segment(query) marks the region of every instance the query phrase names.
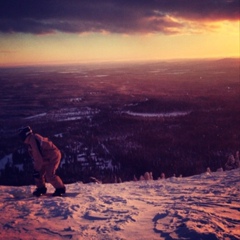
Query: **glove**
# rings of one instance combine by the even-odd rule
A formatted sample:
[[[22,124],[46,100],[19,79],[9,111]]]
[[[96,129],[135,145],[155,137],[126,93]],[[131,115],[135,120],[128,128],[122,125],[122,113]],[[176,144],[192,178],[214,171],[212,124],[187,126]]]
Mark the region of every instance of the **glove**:
[[[40,172],[35,170],[34,169],[33,176],[33,177],[39,179],[40,177]]]

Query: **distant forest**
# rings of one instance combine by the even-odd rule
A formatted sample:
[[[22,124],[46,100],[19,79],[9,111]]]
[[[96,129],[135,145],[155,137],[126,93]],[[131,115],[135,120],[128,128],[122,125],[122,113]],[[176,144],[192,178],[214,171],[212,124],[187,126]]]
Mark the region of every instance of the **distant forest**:
[[[152,172],[154,179],[158,179],[163,172],[166,177],[179,176],[188,176],[203,173],[208,167],[213,171],[224,167],[229,155],[234,154],[239,150],[240,134],[240,102],[239,59],[222,59],[218,60],[204,60],[118,64],[59,66],[54,66],[30,68],[0,69],[0,100],[1,104],[0,119],[0,185],[24,185],[33,184],[32,174],[33,170],[32,161],[28,155],[25,148],[16,135],[17,129],[21,126],[30,125],[35,132],[49,138],[58,146],[62,153],[62,162],[57,172],[66,183],[81,181],[87,184],[93,176],[104,183],[108,183],[133,180],[134,176],[138,179],[146,172]]]

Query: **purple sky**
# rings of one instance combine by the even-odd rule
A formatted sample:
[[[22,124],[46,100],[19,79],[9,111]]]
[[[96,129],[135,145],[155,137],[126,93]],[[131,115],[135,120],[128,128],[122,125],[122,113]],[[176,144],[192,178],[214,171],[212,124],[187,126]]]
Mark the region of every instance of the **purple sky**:
[[[152,33],[159,32],[172,34],[170,28],[180,29],[184,27],[181,23],[175,21],[169,17],[202,22],[226,20],[235,20],[239,19],[239,0],[64,0],[6,0],[0,2],[0,32],[7,33],[19,32],[24,33],[40,34],[49,33],[57,31],[70,33],[93,32],[98,32],[105,31],[113,33]]]

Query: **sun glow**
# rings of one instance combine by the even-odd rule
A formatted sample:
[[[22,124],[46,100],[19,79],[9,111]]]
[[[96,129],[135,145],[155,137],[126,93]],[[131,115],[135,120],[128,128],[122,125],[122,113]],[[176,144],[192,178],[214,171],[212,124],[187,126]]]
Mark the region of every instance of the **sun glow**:
[[[21,34],[2,36],[0,38],[0,66],[17,65],[47,64],[87,62],[96,61],[152,60],[161,59],[186,58],[227,57],[239,57],[239,22],[233,22],[223,21],[225,22],[206,23],[199,23],[199,27],[194,27],[192,22],[185,23],[186,28],[176,34],[136,34],[132,35],[120,34],[113,34],[105,32],[100,33],[78,34],[66,34],[60,33],[44,35],[25,35]],[[168,29],[174,30],[174,26]]]

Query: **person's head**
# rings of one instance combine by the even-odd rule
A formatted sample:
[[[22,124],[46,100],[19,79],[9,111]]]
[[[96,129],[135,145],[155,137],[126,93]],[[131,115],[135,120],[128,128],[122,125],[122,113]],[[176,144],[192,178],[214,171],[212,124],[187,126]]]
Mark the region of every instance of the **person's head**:
[[[33,131],[32,130],[30,126],[24,126],[26,127],[22,127],[18,130],[18,134],[22,141],[24,142],[29,135],[32,134]]]

